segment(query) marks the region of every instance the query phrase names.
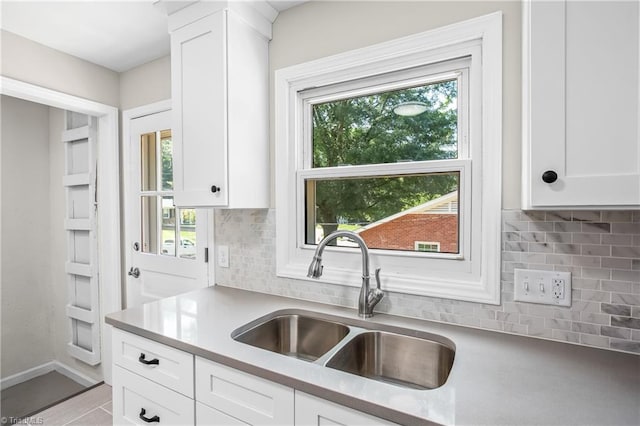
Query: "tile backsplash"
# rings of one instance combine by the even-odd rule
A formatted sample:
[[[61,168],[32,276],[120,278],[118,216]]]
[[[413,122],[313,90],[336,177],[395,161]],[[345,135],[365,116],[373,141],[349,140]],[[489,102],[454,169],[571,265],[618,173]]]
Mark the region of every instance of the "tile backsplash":
[[[504,210],[502,216],[502,249],[501,305],[492,305],[388,292],[375,311],[397,315],[432,320],[628,352],[640,353],[640,211],[571,211],[553,212]],[[217,210],[215,214],[215,244],[230,246],[230,268],[216,268],[216,282],[220,285],[355,308],[360,288],[349,287],[276,277],[275,240],[275,210]],[[514,268],[566,271],[572,272],[572,304],[570,308],[514,302]]]

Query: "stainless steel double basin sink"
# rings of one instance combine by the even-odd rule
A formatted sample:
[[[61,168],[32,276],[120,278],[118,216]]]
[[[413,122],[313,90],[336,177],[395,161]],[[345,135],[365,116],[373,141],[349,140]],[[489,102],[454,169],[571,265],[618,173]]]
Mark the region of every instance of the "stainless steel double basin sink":
[[[424,390],[438,388],[446,382],[454,362],[455,344],[445,337],[429,333],[337,317],[329,315],[306,311],[291,310],[275,312],[245,325],[234,331],[231,336],[234,340],[259,348],[321,365],[374,380],[408,388]]]

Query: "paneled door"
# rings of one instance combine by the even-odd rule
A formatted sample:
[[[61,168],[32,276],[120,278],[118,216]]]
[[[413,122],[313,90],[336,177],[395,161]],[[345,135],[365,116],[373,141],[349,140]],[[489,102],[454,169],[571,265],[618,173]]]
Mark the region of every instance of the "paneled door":
[[[174,207],[173,167],[171,121],[171,110],[131,119],[128,152],[128,162],[125,166],[125,212],[127,255],[126,298],[126,308],[207,286],[208,267],[207,226],[209,212],[203,209],[181,208]]]

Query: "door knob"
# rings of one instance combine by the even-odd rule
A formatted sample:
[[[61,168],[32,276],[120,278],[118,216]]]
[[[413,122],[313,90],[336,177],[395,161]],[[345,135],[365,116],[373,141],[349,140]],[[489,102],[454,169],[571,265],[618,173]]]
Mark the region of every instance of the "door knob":
[[[221,188],[216,186],[217,185],[213,185],[211,188],[211,192],[214,193],[221,191]]]
[[[554,183],[558,178],[558,176],[556,172],[552,170],[546,170],[542,175],[542,180],[546,183]]]
[[[128,270],[128,275],[134,277],[134,278],[138,278],[140,276],[140,272],[139,268],[135,267],[131,267],[129,271]]]

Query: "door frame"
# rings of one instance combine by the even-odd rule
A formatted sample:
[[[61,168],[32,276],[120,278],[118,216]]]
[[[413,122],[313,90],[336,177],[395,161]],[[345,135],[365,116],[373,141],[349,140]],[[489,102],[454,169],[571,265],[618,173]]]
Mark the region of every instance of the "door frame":
[[[122,175],[123,209],[126,207],[129,182],[128,174],[129,170],[126,166],[131,160],[130,140],[131,134],[131,120],[154,114],[172,110],[172,106],[171,99],[161,101],[122,111],[122,157],[123,171]],[[214,269],[214,222],[213,209],[207,209],[207,230],[206,243],[209,250],[209,257],[207,265],[207,285],[211,286],[215,285]],[[132,264],[131,253],[129,247],[125,247],[126,241],[124,237],[128,220],[126,214],[123,210],[122,224],[123,238],[123,257],[125,268],[122,269],[122,280],[121,295],[125,294],[126,277],[124,277],[126,266]],[[122,304],[124,300],[122,296],[120,300]]]
[[[101,318],[100,322],[103,376],[106,383],[111,384],[112,369],[111,326],[104,323],[104,316],[109,313],[121,310],[121,283],[120,202],[120,177],[118,123],[118,108],[6,77],[0,76],[0,94],[48,106],[77,112],[98,117],[98,203],[100,210],[98,217],[98,254],[100,285],[100,306]]]

